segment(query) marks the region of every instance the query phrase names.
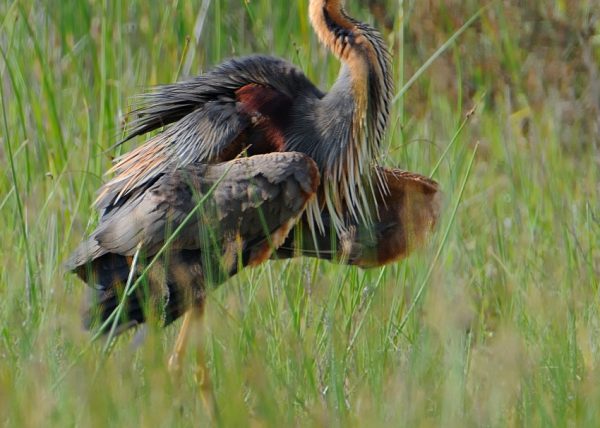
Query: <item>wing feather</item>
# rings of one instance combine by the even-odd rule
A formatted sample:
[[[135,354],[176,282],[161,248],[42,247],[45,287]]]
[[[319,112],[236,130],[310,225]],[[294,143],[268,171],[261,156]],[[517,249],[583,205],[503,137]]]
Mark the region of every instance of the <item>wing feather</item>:
[[[261,147],[257,153],[275,151],[282,144],[280,132],[260,128],[265,126],[265,116],[282,112],[279,106],[291,103],[300,96],[307,97],[323,97],[322,93],[311,83],[301,71],[289,62],[277,58],[256,55],[227,61],[210,71],[187,81],[157,87],[151,93],[140,96],[138,106],[132,113],[134,119],[130,122],[128,135],[122,142],[171,124],[144,144],[119,158],[109,173],[115,173],[114,177],[100,189],[96,203],[99,208],[105,207],[123,197],[146,187],[167,170],[171,170],[195,163],[212,163],[232,159],[241,154],[248,145],[261,145],[271,138],[275,143]],[[260,88],[264,88],[265,99],[257,100],[261,93]],[[239,91],[244,87],[252,88],[244,93]]]
[[[222,254],[230,244],[239,243],[238,250],[249,258],[254,246],[260,246],[261,251],[267,251],[265,242],[271,242],[271,235],[277,235],[281,243],[316,191],[319,181],[317,165],[305,154],[289,152],[253,156],[215,165],[193,164],[164,174],[145,190],[121,202],[116,207],[106,206],[97,230],[74,253],[67,265],[71,269],[77,269],[106,254],[132,256],[139,247],[145,256],[151,256],[159,250],[173,231],[182,226],[181,232],[172,242],[170,250],[190,250],[199,249],[208,253]],[[205,204],[201,206],[187,223],[183,223],[195,209],[201,198],[214,188],[214,193],[208,195]]]

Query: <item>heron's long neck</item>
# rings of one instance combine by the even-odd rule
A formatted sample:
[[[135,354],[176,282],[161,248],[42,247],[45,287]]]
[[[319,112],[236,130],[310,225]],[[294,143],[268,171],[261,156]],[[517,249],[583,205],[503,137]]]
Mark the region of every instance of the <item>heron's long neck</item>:
[[[371,182],[363,183],[372,175],[370,166],[378,155],[389,116],[389,105],[392,95],[392,84],[389,56],[382,38],[374,29],[347,16],[343,8],[343,0],[310,0],[309,11],[312,24],[319,39],[343,64],[336,82],[322,101],[322,107],[319,111],[319,121],[323,129],[322,135],[332,137],[323,142],[328,145],[324,172],[332,184],[330,197],[327,201],[331,211],[342,212],[340,206],[346,205],[355,218],[365,220],[368,195],[372,189]]]
[[[369,72],[369,61],[367,57],[370,47],[357,27],[358,23],[346,15],[342,8],[341,0],[310,0],[310,18],[314,29],[319,39],[344,65],[332,92],[337,93],[344,91],[353,95],[355,109],[357,115],[364,115],[367,109]]]

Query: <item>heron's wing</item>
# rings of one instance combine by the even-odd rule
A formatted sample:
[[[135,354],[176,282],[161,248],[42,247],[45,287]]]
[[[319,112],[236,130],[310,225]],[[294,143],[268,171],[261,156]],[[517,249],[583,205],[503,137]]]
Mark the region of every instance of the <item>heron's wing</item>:
[[[235,93],[245,85],[254,84],[273,88],[285,96],[292,98],[301,93],[305,96],[323,97],[323,93],[314,86],[301,70],[286,60],[274,57],[262,55],[253,55],[244,57],[230,59],[204,74],[188,80],[173,84],[158,86],[153,92],[140,96],[140,106],[132,112],[136,117],[130,124],[130,130],[124,141],[178,121],[207,103],[216,102],[230,103],[236,100]]]
[[[310,232],[305,217],[290,234],[284,244],[280,246],[274,256],[284,258],[302,255],[334,260],[363,267],[380,266],[404,258],[413,250],[422,244],[427,235],[433,228],[439,218],[442,194],[436,182],[421,175],[397,169],[379,168],[380,174],[385,178],[389,192],[378,195],[373,215],[374,223],[369,225],[356,222],[349,213],[345,217],[346,229],[341,236],[335,236],[335,231],[330,225],[331,220],[326,212],[322,215],[325,224],[324,233],[318,233],[315,240]]]
[[[119,158],[112,170],[117,175],[101,189],[97,204],[101,207],[111,203],[120,197],[146,185],[165,171],[195,162],[212,163],[231,160],[247,149],[250,155],[282,150],[283,140],[281,129],[296,99],[300,97],[323,97],[322,93],[311,83],[301,71],[287,61],[267,56],[251,56],[227,61],[211,71],[187,81],[158,87],[151,93],[141,96],[138,108],[131,114],[135,117],[130,124],[130,132],[124,141],[171,124],[144,144]]]
[[[226,259],[225,271],[233,273],[238,265],[254,265],[269,257],[272,250],[281,244],[309,201],[315,193],[319,182],[319,173],[315,164],[308,156],[298,153],[288,152],[254,156],[214,165],[193,164],[164,174],[145,190],[119,203],[116,207],[107,206],[96,231],[74,253],[66,265],[85,279],[89,270],[85,266],[108,254],[131,257],[139,249],[146,257],[157,253],[169,238],[170,250],[198,250]]]

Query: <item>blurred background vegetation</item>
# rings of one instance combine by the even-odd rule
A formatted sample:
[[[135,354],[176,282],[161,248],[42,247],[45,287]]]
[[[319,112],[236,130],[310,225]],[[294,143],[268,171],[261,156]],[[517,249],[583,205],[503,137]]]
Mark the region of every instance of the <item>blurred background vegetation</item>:
[[[395,103],[383,163],[427,174],[433,170],[446,195],[445,216],[429,247],[402,263],[368,272],[307,259],[272,263],[242,273],[210,295],[204,340],[223,426],[269,425],[544,426],[595,426],[600,415],[600,305],[600,6],[597,1],[437,1],[347,0],[349,14],[379,27],[392,50],[397,91],[434,55],[435,60]],[[147,87],[197,74],[228,57],[258,52],[282,56],[297,64],[324,90],[333,82],[340,66],[318,43],[309,26],[306,0],[184,0],[163,2],[121,1],[4,0],[0,2],[0,260],[0,423],[10,426],[190,425],[207,423],[192,377],[193,355],[183,381],[172,381],[165,369],[176,328],[154,331],[136,348],[127,334],[107,357],[82,329],[78,314],[85,287],[60,267],[63,260],[96,221],[91,202],[113,157],[123,149],[114,147],[129,108],[129,98]],[[434,53],[477,13],[477,19],[440,55]]]

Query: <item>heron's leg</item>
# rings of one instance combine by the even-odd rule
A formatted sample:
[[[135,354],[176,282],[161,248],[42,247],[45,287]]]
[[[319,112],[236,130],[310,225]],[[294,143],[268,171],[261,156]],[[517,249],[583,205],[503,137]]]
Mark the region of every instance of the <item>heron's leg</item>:
[[[168,364],[168,368],[171,373],[178,376],[181,371],[181,359],[185,352],[189,341],[190,331],[190,324],[194,313],[194,309],[188,309],[185,313],[179,333],[176,340],[175,346],[169,358]]]
[[[206,365],[204,353],[202,348],[201,333],[202,319],[204,312],[204,302],[203,300],[195,306],[189,309],[184,315],[183,321],[172,353],[169,359],[168,367],[170,372],[177,376],[181,374],[181,361],[186,351],[190,338],[193,342],[192,346],[195,347],[197,362],[195,377],[199,388],[200,398],[208,416],[212,419],[215,413],[215,402],[208,369]]]
[[[204,313],[204,298],[199,304],[192,309],[191,323],[191,327],[196,354],[197,362],[195,374],[195,378],[199,389],[200,398],[208,416],[213,420],[216,410],[212,384],[206,363],[202,340],[202,320]]]

